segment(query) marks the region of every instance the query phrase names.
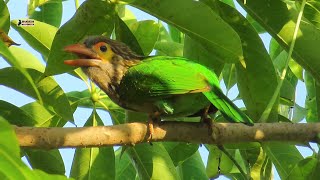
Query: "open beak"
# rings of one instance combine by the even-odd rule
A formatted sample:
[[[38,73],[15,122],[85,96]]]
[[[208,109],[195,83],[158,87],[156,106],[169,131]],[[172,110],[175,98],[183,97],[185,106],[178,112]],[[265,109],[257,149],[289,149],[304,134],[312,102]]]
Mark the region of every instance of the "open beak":
[[[72,66],[84,66],[88,67],[97,66],[101,63],[101,60],[99,56],[94,52],[90,49],[85,46],[86,45],[80,44],[74,44],[72,45],[66,46],[64,49],[64,51],[73,53],[79,56],[79,59],[71,60],[66,60],[65,59],[64,64]]]

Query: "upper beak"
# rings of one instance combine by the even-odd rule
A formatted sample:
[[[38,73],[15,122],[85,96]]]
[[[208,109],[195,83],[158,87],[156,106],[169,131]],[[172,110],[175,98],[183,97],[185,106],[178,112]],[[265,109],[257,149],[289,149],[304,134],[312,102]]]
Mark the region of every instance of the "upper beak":
[[[64,63],[65,64],[73,66],[85,66],[89,67],[94,66],[99,66],[99,65],[101,62],[101,60],[99,56],[93,51],[89,48],[82,44],[75,44],[67,46],[64,49],[64,51],[69,52],[76,54],[80,57],[79,59],[71,60],[65,60]]]

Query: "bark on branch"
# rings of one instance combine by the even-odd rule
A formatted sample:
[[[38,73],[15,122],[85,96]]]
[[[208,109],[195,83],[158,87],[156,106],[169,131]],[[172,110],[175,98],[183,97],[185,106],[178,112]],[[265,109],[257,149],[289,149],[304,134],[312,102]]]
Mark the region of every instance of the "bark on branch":
[[[320,123],[297,124],[289,123],[256,123],[253,127],[238,123],[213,123],[213,133],[209,135],[208,126],[202,123],[174,122],[163,122],[155,127],[152,141],[173,141],[209,144],[219,144],[243,142],[254,142],[279,141],[299,143],[310,142],[320,142]],[[126,145],[132,145],[145,142],[148,135],[146,123],[130,123],[121,125],[92,127],[72,128],[46,128],[24,127],[14,127],[21,147],[48,149],[57,148],[80,147],[94,147],[103,146]]]

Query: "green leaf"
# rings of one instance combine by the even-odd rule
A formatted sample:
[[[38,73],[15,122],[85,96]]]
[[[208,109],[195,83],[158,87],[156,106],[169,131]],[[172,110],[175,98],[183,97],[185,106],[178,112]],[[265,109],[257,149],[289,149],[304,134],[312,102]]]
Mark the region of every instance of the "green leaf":
[[[21,67],[26,68],[34,69],[41,72],[44,72],[45,67],[40,61],[40,60],[28,51],[22,48],[15,46],[10,46],[9,50],[14,56]]]
[[[31,86],[30,88],[30,92],[34,93],[36,98],[41,102],[42,102],[42,99],[40,93],[35,84],[31,76],[27,71],[27,70],[20,66],[19,62],[18,61],[9,50],[5,44],[1,41],[0,42],[0,56],[1,56],[11,65],[15,67],[17,71],[18,71],[22,74],[21,75],[20,79],[25,79],[25,83],[29,86]],[[17,79],[15,79],[14,82],[10,82],[13,83],[15,83]],[[6,79],[7,80],[8,80],[7,76]],[[17,82],[16,85],[18,85]],[[1,80],[0,82],[1,84]]]
[[[7,120],[8,120],[9,123],[12,124],[19,126],[32,126],[36,124],[36,123],[30,115],[18,107],[5,101],[0,100],[0,107],[1,111],[0,112],[0,116],[1,116]]]
[[[193,155],[194,155],[195,152],[197,152],[199,145],[195,144],[187,143],[166,142],[163,142],[162,144],[165,148],[169,154],[175,166],[181,165],[181,164]]]
[[[47,173],[52,174],[59,174],[64,175],[65,173],[65,168],[63,160],[60,153],[58,149],[50,150],[44,150],[28,149],[24,149],[23,151],[28,161],[33,169],[39,169]]]
[[[58,28],[59,28],[61,22],[62,16],[62,1],[60,0],[50,0],[46,2],[38,7],[41,10],[36,10],[31,14],[30,18],[39,21],[49,24]]]
[[[219,3],[220,8],[219,8],[221,17],[235,29],[238,33],[241,39],[244,56],[243,63],[236,63],[236,71],[239,91],[241,96],[248,111],[249,116],[254,120],[259,119],[262,114],[267,106],[274,92],[277,85],[277,77],[271,60],[260,38],[256,32],[247,20],[237,11],[231,7],[223,3]],[[278,98],[273,106],[269,119],[273,121],[277,120],[277,116]]]
[[[126,24],[130,25],[132,23],[137,22],[137,20],[135,16],[131,10],[125,5],[119,4],[117,4],[118,11],[118,15]]]
[[[11,23],[12,27],[19,32],[19,33],[29,45],[40,53],[46,58],[50,55],[49,54],[51,47],[52,42],[55,35],[57,31],[57,28],[46,23],[34,20],[34,26],[19,26],[18,24],[19,20],[12,20]],[[19,19],[22,20],[26,20],[24,19]],[[27,20],[31,20],[33,19],[29,19]]]
[[[187,180],[192,180],[196,179],[201,180],[207,180],[208,178],[208,176],[206,174],[205,167],[204,165],[201,157],[199,151],[196,151],[194,154],[180,165],[178,166],[178,170],[180,178],[180,179]]]
[[[198,1],[192,1],[178,0],[174,1],[168,0],[155,0],[151,1],[147,0],[137,0],[132,2],[132,0],[128,0],[129,4],[146,12],[175,27],[202,45],[206,50],[215,54],[215,57],[222,62],[238,62],[242,55],[242,49],[240,40],[236,32],[213,11],[204,4]]]
[[[0,175],[1,179],[33,179],[37,180],[44,179],[54,180],[59,179],[57,180],[67,179],[65,176],[49,175],[39,170],[31,170],[21,161],[20,156],[20,151],[18,141],[13,130],[11,125],[2,117],[0,115],[0,137],[6,137],[4,138],[0,138]]]
[[[132,180],[136,179],[137,173],[130,159],[128,154],[125,151],[121,156],[121,152],[123,147],[120,147],[115,153],[115,158],[116,176],[115,180],[121,180],[125,179],[128,180]]]
[[[314,179],[319,179],[320,177],[319,173],[320,169],[320,164],[318,159],[316,158],[318,157],[309,157],[307,158],[302,160],[298,163],[296,165],[292,170],[288,177],[286,179],[288,180],[293,179],[297,180]]]
[[[80,91],[73,91],[66,93],[67,96],[70,101],[75,102],[76,102],[79,107],[92,108],[94,107],[94,106],[91,99],[91,94],[89,90],[87,88],[86,90]],[[122,109],[121,107],[116,104],[102,91],[100,91],[99,94],[100,94],[100,98],[99,100],[103,102],[108,108],[109,110],[113,110]],[[96,103],[95,106],[96,108],[100,108],[103,109],[103,105],[102,107],[99,103]]]
[[[115,23],[115,30],[116,38],[117,40],[122,42],[129,46],[131,50],[132,50],[136,53],[140,55],[144,55],[144,53],[139,44],[136,38],[124,21],[118,17],[117,16]]]
[[[173,42],[179,43],[183,43],[183,37],[184,37],[183,33],[173,26],[172,25],[168,25],[169,33],[170,36]]]
[[[212,69],[213,69],[216,74],[220,74],[223,68],[224,64],[220,61],[216,60],[219,58],[215,55],[214,51],[208,51],[204,46],[188,36],[185,36],[184,45],[183,56],[193,61],[201,64]]]
[[[139,175],[140,180],[141,179],[151,179],[160,177],[163,179],[171,180],[172,179],[179,179],[178,176],[177,172],[173,163],[169,155],[164,147],[161,143],[153,143],[152,147],[150,144],[146,143],[142,144],[138,144],[133,147],[128,147],[126,151],[129,154],[130,158],[134,165]]]
[[[178,43],[174,42],[162,41],[159,42],[160,41],[156,42],[154,49],[157,50],[158,55],[160,52],[162,55],[171,56],[183,56],[183,44]]]
[[[257,32],[257,33],[261,34],[259,33],[265,33],[266,31],[260,24],[249,15],[248,14],[246,18],[248,21]]]
[[[1,29],[6,33],[8,33],[10,26],[10,14],[6,4],[3,0],[0,0],[0,29]]]
[[[53,78],[49,77],[44,77],[42,73],[32,69],[29,69],[28,71],[31,77],[36,84],[36,87],[40,94],[43,99],[45,105],[50,107],[59,115],[66,120],[73,120],[73,113],[68,100],[61,87],[57,84]],[[0,69],[0,84],[10,87],[19,91],[31,97],[35,98],[36,96],[31,86],[21,73],[17,69],[12,67]],[[19,83],[16,83],[18,79],[19,79]]]
[[[320,15],[319,8],[320,10],[320,5],[319,1],[313,0],[311,0],[306,3],[303,14],[305,18],[309,20],[312,24],[318,28],[320,27]]]
[[[244,150],[240,150],[241,154],[241,155],[246,162],[248,163],[247,166],[247,167],[251,169],[249,170],[251,178],[254,179],[271,179],[272,165],[271,161],[269,159],[266,155],[266,154],[261,147],[257,147],[259,148],[253,148]]]
[[[48,1],[50,0],[30,0],[28,4],[28,15],[31,15],[35,10],[35,9]]]
[[[292,104],[295,102],[296,88],[298,82],[298,78],[294,75],[290,68],[288,69],[280,91],[280,97],[285,99],[287,101],[292,102]],[[281,73],[285,67],[285,65],[288,54],[286,51],[281,51],[279,55],[274,58],[273,61],[274,65],[277,70],[279,78],[280,78]]]
[[[272,142],[268,143],[263,143],[262,146],[263,150],[265,151],[267,155],[275,166],[279,175],[281,179],[286,179],[289,175],[290,173],[297,163],[303,159],[302,155],[300,153],[294,145],[286,144],[288,143],[278,142]]]
[[[55,123],[56,124],[53,120],[57,115],[46,108],[40,104],[36,102],[31,102],[33,103],[29,103],[21,107],[21,111],[22,110],[31,117],[34,124],[33,125],[33,126],[38,127],[55,127]]]
[[[230,90],[236,83],[236,78],[235,65],[233,64],[225,64],[223,69],[222,72],[224,82],[227,89],[228,90]]]
[[[209,152],[209,154],[206,169],[206,173],[209,178],[217,178],[219,175],[219,167],[220,169],[220,173],[223,174],[229,174],[232,169],[233,165],[233,163],[230,159],[230,158],[225,155],[217,146],[211,145],[207,145],[206,147],[208,148]],[[234,149],[232,152],[230,151],[232,155],[234,155]]]
[[[80,148],[76,149],[72,166],[70,176],[76,179],[115,179],[115,158],[114,151],[112,147],[102,147],[98,148]],[[86,127],[93,126],[102,126],[104,125],[98,114],[94,110],[84,126]]]
[[[297,123],[301,121],[306,117],[307,111],[306,109],[302,107],[297,104],[294,104],[293,111],[293,115],[292,122]]]
[[[308,71],[305,71],[305,82],[307,93],[307,95],[305,101],[305,107],[307,111],[306,117],[306,121],[309,122],[319,122],[320,118],[320,85],[312,76]]]
[[[271,1],[267,0],[253,1],[248,1],[244,4],[242,0],[238,0],[239,4],[256,20],[266,29],[267,29],[271,36],[276,39],[279,44],[283,47],[288,50],[291,42],[296,20],[298,15],[297,7],[289,7],[295,4],[287,4],[282,1]],[[320,52],[318,47],[320,46],[320,41],[317,40],[320,39],[320,32],[318,28],[306,20],[302,20],[300,26],[295,44],[294,50],[292,55],[296,62],[300,64],[304,68],[312,74],[317,81],[320,81],[320,59],[319,61]]]
[[[159,34],[160,29],[159,24],[152,20],[145,20],[143,21],[132,23],[129,27],[136,38],[139,44],[143,51],[144,56],[145,55],[149,55],[153,49],[157,40],[158,40]]]
[[[57,74],[65,72],[74,68],[66,65],[62,62],[75,56],[69,53],[63,51],[64,47],[71,44],[77,43],[87,36],[92,35],[100,35],[104,33],[109,36],[113,30],[114,26],[115,13],[114,8],[114,4],[111,4],[109,1],[92,0],[88,1],[85,1],[78,9],[75,15],[66,23],[59,29],[54,38],[52,45],[45,72],[46,75],[50,75]]]

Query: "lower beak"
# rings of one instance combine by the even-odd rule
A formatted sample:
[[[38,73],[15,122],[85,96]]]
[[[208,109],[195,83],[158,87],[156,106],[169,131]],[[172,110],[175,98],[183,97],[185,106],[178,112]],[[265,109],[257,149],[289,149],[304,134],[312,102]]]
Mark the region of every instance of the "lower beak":
[[[88,67],[96,66],[100,66],[99,65],[101,62],[101,60],[93,59],[76,59],[74,60],[66,60],[65,59],[64,64],[72,66]]]

